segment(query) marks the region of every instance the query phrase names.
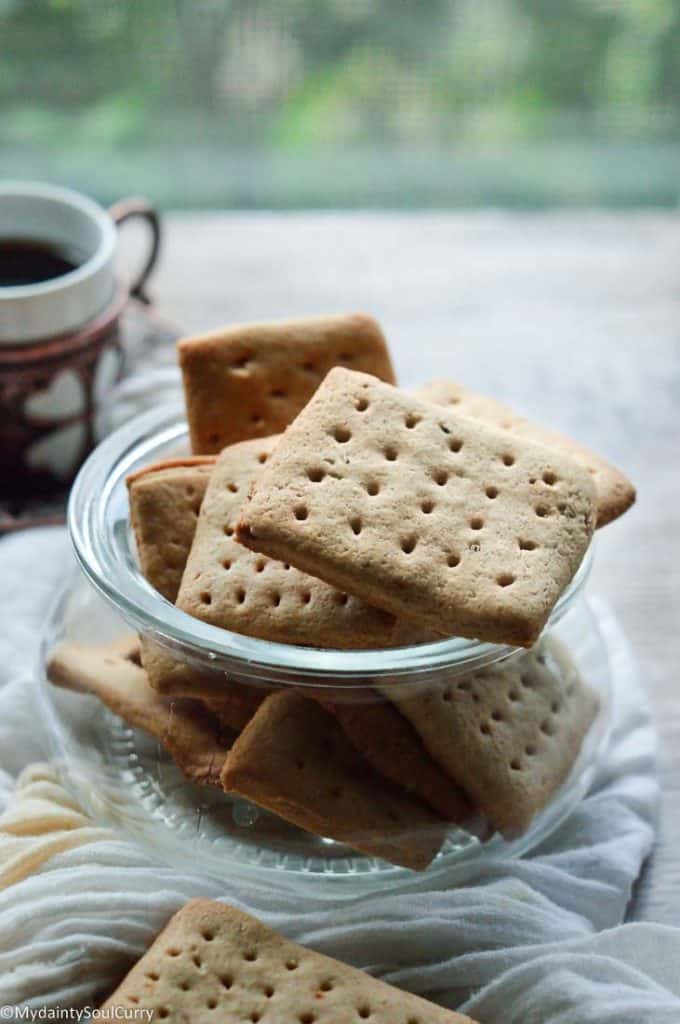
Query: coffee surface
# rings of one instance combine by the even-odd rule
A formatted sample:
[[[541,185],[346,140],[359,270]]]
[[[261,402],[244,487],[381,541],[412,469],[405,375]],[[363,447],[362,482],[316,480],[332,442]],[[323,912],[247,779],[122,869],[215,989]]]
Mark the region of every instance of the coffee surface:
[[[38,239],[16,238],[0,238],[0,288],[35,284],[51,280],[73,271],[79,264],[72,251],[57,243]]]

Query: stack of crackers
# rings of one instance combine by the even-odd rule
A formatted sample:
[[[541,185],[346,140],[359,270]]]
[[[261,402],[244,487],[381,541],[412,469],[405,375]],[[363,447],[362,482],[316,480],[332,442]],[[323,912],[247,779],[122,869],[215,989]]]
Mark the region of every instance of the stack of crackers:
[[[178,343],[193,455],[148,466],[128,479],[131,515],[142,573],[164,599],[209,625],[260,639],[315,648],[379,650],[465,637],[498,645],[499,659],[473,671],[450,670],[372,687],[343,695],[341,686],[275,688],[230,678],[144,636],[101,648],[65,644],[54,652],[48,669],[53,683],[95,694],[125,721],[158,737],[188,778],[238,794],[304,829],[412,869],[424,869],[437,854],[451,825],[513,837],[524,831],[569,774],[599,705],[568,654],[544,629],[555,604],[578,570],[595,528],[613,521],[634,502],[634,488],[620,471],[578,443],[522,418],[497,402],[442,379],[416,393],[398,389],[383,332],[370,316],[350,315],[235,327]]]

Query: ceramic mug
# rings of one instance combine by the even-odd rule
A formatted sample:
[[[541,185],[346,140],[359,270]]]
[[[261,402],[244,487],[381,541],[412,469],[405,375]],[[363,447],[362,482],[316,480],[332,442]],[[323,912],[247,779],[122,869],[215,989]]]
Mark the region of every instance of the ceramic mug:
[[[0,499],[20,498],[57,491],[69,483],[94,442],[94,425],[98,407],[121,374],[123,357],[119,318],[130,295],[148,303],[144,285],[157,260],[160,241],[160,226],[157,212],[142,199],[123,200],[107,210],[75,191],[37,183],[0,183],[0,241],[21,239],[76,254],[72,269],[46,280],[0,287]],[[134,281],[127,281],[116,264],[117,226],[132,218],[143,218],[150,231],[150,247],[143,268]]]

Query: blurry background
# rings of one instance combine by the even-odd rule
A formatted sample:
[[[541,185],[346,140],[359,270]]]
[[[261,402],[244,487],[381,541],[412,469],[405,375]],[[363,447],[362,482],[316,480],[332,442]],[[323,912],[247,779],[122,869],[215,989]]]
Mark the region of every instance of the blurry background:
[[[109,201],[127,192],[143,192],[161,205],[186,208],[407,207],[585,205],[676,205],[680,188],[680,2],[676,0],[0,0],[0,176],[59,180]]]

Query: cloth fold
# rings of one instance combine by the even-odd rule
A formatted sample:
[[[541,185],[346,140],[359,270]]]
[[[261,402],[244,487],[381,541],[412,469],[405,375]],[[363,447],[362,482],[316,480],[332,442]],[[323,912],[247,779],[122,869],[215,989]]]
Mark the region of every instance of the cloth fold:
[[[393,983],[467,1013],[482,1022],[562,1024],[618,1021],[663,1023],[680,1020],[680,930],[648,924],[621,924],[635,879],[653,843],[658,794],[655,771],[655,737],[647,704],[618,625],[605,608],[598,608],[616,679],[616,708],[610,747],[585,800],[549,838],[523,858],[490,860],[453,875],[444,872],[416,880],[407,888],[336,900],[319,896],[310,885],[305,896],[235,872],[227,881],[217,881],[164,865],[102,822],[91,821],[61,784],[57,765],[43,763],[51,750],[32,683],[39,634],[46,608],[71,556],[63,530],[41,530],[0,541],[1,618],[0,656],[0,1005],[79,1007],[96,1003],[148,946],[169,916],[193,895],[222,898],[258,916],[293,939],[367,969]]]

